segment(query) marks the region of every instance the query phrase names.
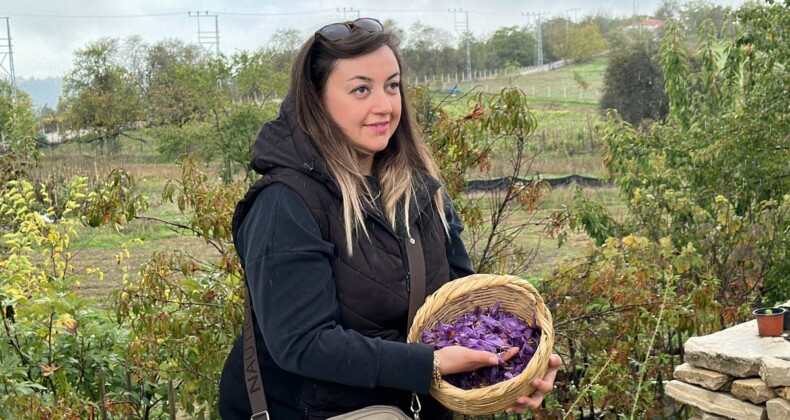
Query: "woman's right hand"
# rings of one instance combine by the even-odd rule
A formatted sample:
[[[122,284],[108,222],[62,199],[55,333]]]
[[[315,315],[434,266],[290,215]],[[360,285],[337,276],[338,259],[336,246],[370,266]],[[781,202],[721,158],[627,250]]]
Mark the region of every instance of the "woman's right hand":
[[[474,371],[483,367],[499,365],[500,361],[496,353],[470,349],[460,346],[448,346],[436,351],[439,358],[439,370],[442,376],[457,373]],[[499,355],[503,361],[507,361],[518,353],[518,347],[512,347]]]

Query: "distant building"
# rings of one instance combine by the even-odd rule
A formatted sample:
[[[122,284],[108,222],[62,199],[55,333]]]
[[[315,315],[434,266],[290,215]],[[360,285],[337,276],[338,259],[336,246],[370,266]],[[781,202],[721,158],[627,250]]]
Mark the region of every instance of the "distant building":
[[[639,22],[639,24],[633,24],[628,26],[624,28],[625,31],[640,30],[646,30],[655,33],[659,31],[663,28],[665,22],[661,19],[646,18]]]
[[[663,28],[664,24],[664,20],[660,19],[644,19],[641,23],[642,28],[655,32]]]
[[[67,143],[71,141],[76,138],[86,136],[92,133],[90,130],[82,129],[77,131],[69,130],[63,132],[59,131],[60,130],[48,133],[43,133],[44,137],[44,142],[48,145],[55,145]]]

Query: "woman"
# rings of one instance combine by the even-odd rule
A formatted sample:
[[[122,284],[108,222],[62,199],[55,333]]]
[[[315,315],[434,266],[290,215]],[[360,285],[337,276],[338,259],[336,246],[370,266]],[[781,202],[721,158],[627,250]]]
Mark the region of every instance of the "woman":
[[[375,19],[365,18],[323,27],[302,46],[293,66],[290,93],[283,103],[277,120],[264,124],[254,144],[252,167],[263,176],[239,204],[234,218],[234,239],[245,268],[256,325],[257,352],[271,417],[276,420],[299,419],[323,419],[371,405],[396,405],[408,414],[413,392],[420,395],[422,419],[450,418],[447,411],[426,394],[434,376],[467,371],[498,363],[495,354],[452,346],[436,351],[424,344],[405,344],[410,282],[406,248],[418,231],[424,250],[426,295],[434,292],[447,281],[473,273],[470,261],[460,237],[462,226],[451,203],[440,187],[438,170],[414,123],[403,89],[396,37]],[[225,419],[251,417],[250,404],[244,383],[242,342],[238,339],[225,365],[220,386],[220,413]],[[545,380],[536,380],[537,391],[530,397],[519,398],[508,411],[523,412],[538,406],[551,389],[560,358],[553,356]],[[511,358],[514,350],[502,355]]]

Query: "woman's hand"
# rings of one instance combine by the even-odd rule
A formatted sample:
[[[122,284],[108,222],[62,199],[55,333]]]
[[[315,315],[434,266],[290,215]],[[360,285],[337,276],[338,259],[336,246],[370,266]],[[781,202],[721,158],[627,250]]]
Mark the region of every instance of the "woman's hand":
[[[498,356],[501,357],[501,361],[506,361],[516,355],[519,349],[516,347],[511,348],[504,352],[499,354],[478,350],[474,350],[460,346],[448,346],[436,351],[439,356],[439,369],[442,376],[451,374],[474,371],[480,368],[497,365],[501,362]]]
[[[461,346],[448,346],[436,351],[439,356],[439,369],[442,376],[452,374],[473,371],[483,367],[500,364],[497,354],[489,352],[469,349]],[[545,396],[553,390],[554,381],[562,361],[559,355],[552,354],[549,359],[549,367],[543,378],[533,380],[532,385],[535,389],[532,395],[519,397],[514,405],[507,409],[506,412],[522,414],[528,411],[538,409],[541,405]],[[517,354],[518,348],[514,347],[498,355],[505,362]]]
[[[523,396],[518,398],[515,405],[506,410],[507,413],[515,413],[522,414],[528,411],[539,409],[545,396],[553,390],[555,378],[558,370],[562,363],[560,355],[552,354],[549,359],[549,367],[546,373],[542,379],[536,379],[532,381],[532,385],[535,389],[531,396]]]

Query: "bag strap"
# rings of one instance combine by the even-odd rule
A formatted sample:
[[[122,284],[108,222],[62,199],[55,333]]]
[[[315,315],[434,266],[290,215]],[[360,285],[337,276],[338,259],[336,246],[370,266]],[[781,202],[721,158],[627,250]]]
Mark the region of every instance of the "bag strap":
[[[426,275],[424,255],[422,243],[418,228],[415,228],[413,232],[410,232],[408,243],[406,245],[409,271],[408,276],[409,300],[408,321],[406,331],[408,333],[413,323],[417,310],[421,307],[425,300],[426,296]],[[415,420],[419,420],[420,416],[421,406],[419,399],[416,393],[412,393],[411,411]]]
[[[244,364],[245,380],[249,399],[252,410],[251,420],[256,419],[264,419],[269,420],[268,407],[263,387],[263,379],[260,371],[254,330],[255,326],[252,317],[251,303],[249,287],[245,279],[245,307],[243,331],[244,357]]]
[[[409,270],[409,308],[408,315],[407,334],[410,329],[417,311],[424,302],[426,297],[426,274],[424,256],[422,243],[418,228],[415,228],[413,232],[410,232],[410,237],[406,245]]]
[[[249,399],[252,410],[251,420],[258,419],[269,419],[268,408],[263,387],[263,381],[259,366],[251,307],[250,291],[245,277],[245,305],[244,324],[243,328],[245,379]],[[422,243],[419,232],[416,228],[411,234],[406,247],[409,269],[409,305],[407,331],[411,326],[418,308],[424,303],[426,292],[426,277],[425,264]]]

